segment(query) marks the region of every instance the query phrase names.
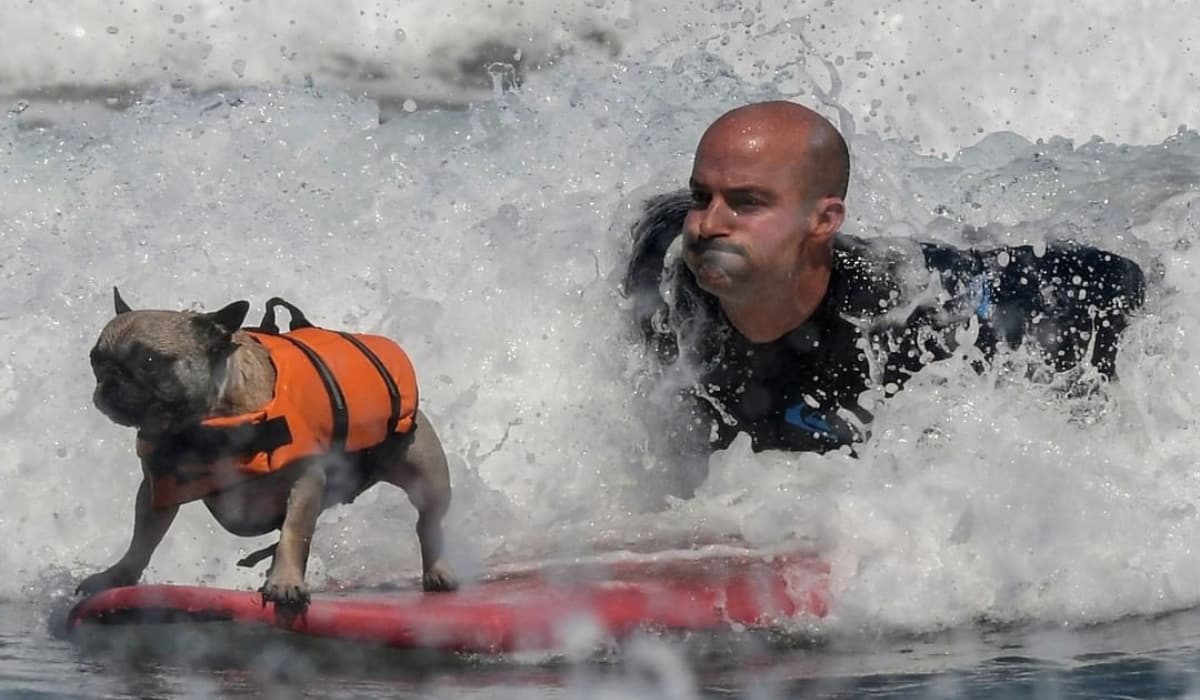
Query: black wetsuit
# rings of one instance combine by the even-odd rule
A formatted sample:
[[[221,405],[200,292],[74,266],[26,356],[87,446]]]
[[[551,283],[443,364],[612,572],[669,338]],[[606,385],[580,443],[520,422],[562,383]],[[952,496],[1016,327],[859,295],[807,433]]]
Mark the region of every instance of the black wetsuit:
[[[634,313],[642,334],[666,367],[683,358],[698,372],[698,380],[684,388],[697,418],[684,429],[717,450],[726,447],[740,431],[750,435],[754,451],[769,449],[824,451],[861,441],[872,415],[860,405],[860,397],[871,388],[894,394],[922,365],[951,356],[957,348],[956,334],[977,328],[976,347],[990,360],[998,347],[1032,343],[1046,356],[1048,366],[1063,371],[1086,359],[1105,375],[1112,378],[1119,335],[1128,323],[1128,314],[1143,302],[1144,278],[1141,269],[1130,260],[1099,249],[1067,243],[1050,244],[1041,252],[1027,245],[978,251],[901,239],[862,240],[840,233],[835,240],[830,288],[815,314],[803,325],[776,341],[759,344],[748,341],[723,320],[716,298],[702,291],[681,259],[665,265],[667,249],[680,232],[691,199],[686,191],[652,199],[634,231],[634,244],[624,288],[634,301]]]

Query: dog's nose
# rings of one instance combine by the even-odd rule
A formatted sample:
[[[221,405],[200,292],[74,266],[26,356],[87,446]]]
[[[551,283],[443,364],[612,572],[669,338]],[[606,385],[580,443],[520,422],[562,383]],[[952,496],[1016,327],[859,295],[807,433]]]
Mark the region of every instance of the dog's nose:
[[[113,403],[111,394],[112,390],[111,385],[105,382],[99,382],[96,387],[93,393],[93,404],[98,408],[106,412]]]

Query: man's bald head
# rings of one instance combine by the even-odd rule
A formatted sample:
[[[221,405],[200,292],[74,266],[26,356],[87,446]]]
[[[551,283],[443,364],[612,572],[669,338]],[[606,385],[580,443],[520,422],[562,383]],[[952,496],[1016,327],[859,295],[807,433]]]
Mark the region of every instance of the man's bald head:
[[[834,239],[845,219],[844,197],[848,179],[848,154],[843,138],[828,121],[801,105],[781,101],[747,105],[723,115],[706,130],[697,149],[689,182],[691,203],[684,220],[684,261],[701,289],[718,299],[729,323],[752,342],[769,342],[798,327],[813,313],[827,289],[832,272]]]
[[[832,196],[844,199],[847,192],[849,176],[849,151],[844,139],[835,127],[821,115],[801,105],[784,101],[773,101],[746,105],[730,111],[718,118],[706,131],[701,140],[699,149],[715,142],[728,143],[752,141],[757,148],[784,154],[795,163],[798,180],[814,198]]]

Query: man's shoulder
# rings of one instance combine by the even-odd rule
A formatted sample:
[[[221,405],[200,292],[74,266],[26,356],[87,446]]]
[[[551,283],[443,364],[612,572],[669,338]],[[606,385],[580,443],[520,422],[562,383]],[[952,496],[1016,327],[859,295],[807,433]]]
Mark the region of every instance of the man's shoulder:
[[[889,237],[866,238],[840,232],[834,242],[834,271],[830,293],[833,302],[844,315],[866,319],[871,319],[912,308],[931,301],[939,286],[951,281],[961,273],[972,274],[979,266],[978,258],[970,251],[943,244],[906,237]]]

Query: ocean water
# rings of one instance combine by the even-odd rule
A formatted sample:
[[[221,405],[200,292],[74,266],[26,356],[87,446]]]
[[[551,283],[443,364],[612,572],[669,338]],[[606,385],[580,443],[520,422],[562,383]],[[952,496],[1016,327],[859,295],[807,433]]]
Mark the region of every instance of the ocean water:
[[[1200,567],[1196,420],[1200,406],[1200,158],[1193,49],[1200,22],[1188,2],[1093,0],[1055,7],[1027,2],[624,2],[279,3],[126,0],[119,3],[11,3],[0,9],[0,519],[0,694],[15,697],[859,697],[1189,697],[1200,693]],[[446,443],[456,492],[447,522],[450,557],[467,580],[496,563],[713,540],[814,549],[833,565],[831,615],[770,633],[694,638],[647,637],[595,654],[488,660],[340,650],[222,632],[191,645],[131,639],[97,648],[56,639],[49,631],[79,578],[113,562],[127,541],[138,477],[131,436],[93,409],[87,352],[110,313],[114,283],[134,307],[213,309],[238,298],[287,297],[319,323],[388,334],[404,343],[419,371],[424,406]],[[761,98],[788,98],[819,108],[847,133],[854,157],[847,231],[862,236],[924,236],[962,245],[1034,244],[1069,236],[1136,259],[1150,275],[1147,307],[1125,335],[1116,382],[1084,396],[1021,378],[1022,354],[980,376],[954,360],[932,367],[877,411],[873,440],[858,457],[752,453],[744,440],[712,458],[710,478],[691,501],[664,501],[636,379],[647,363],[622,320],[626,303],[617,292],[630,225],[643,198],[684,184],[702,128],[730,106]],[[309,581],[378,584],[412,580],[419,564],[411,508],[400,493],[378,489],[321,517]],[[261,575],[232,563],[271,539],[235,539],[196,506],[184,510],[144,577],[149,581],[257,587]]]

